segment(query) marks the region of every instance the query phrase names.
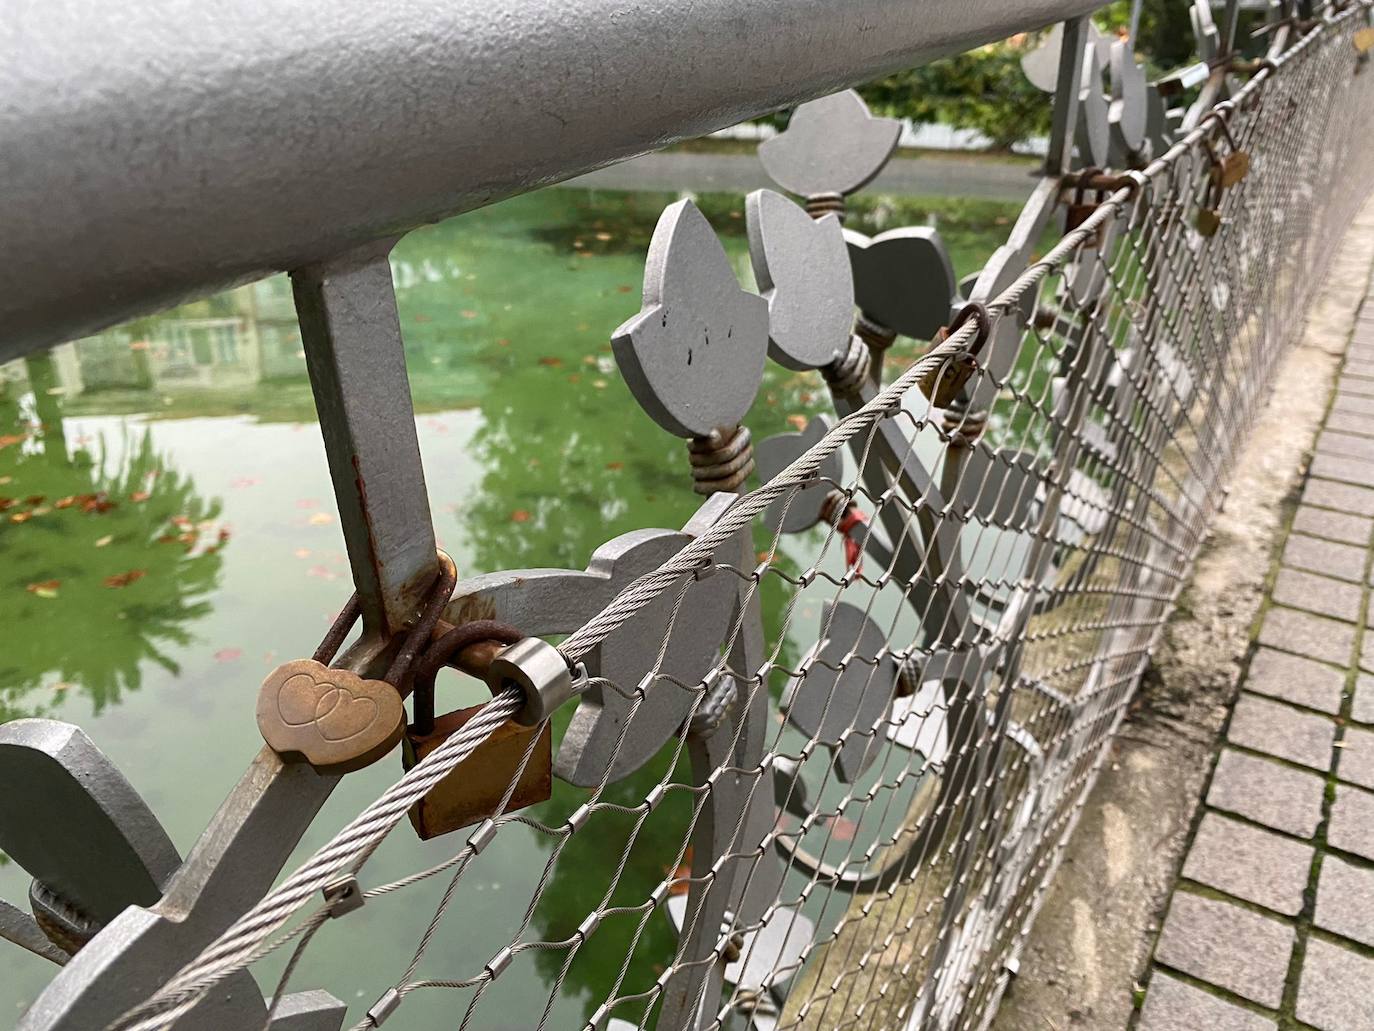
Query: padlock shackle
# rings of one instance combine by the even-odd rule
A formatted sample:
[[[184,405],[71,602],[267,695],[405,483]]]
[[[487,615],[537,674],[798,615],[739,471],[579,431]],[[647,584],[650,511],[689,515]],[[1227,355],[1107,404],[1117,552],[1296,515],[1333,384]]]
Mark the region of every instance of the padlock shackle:
[[[465,649],[488,641],[507,646],[522,640],[525,635],[511,625],[494,620],[477,620],[453,627],[446,631],[426,649],[413,666],[413,716],[410,730],[414,734],[422,736],[432,733],[435,721],[435,683],[439,669],[447,665]],[[485,678],[475,672],[485,683]]]

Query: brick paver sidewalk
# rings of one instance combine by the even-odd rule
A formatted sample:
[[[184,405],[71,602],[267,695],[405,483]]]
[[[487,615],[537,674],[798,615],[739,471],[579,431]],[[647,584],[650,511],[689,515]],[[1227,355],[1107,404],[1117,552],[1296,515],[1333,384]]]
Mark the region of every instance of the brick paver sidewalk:
[[[1371,559],[1374,554],[1374,296],[1364,302],[1282,554],[1258,637],[1156,947],[1137,1031],[1262,1031],[1311,1027],[1325,1031],[1374,1031],[1374,608],[1370,603]]]

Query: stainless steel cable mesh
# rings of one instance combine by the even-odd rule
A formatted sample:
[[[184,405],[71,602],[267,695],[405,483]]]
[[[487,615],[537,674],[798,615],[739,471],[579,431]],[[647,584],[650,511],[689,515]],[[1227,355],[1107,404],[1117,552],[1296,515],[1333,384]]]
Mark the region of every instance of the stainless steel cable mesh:
[[[394,990],[354,1026],[372,1028],[413,993],[449,992],[453,1026],[498,1026],[502,982],[549,995],[540,1027],[551,1024],[555,996],[576,986],[597,1028],[986,1028],[1059,856],[1225,493],[1227,480],[1340,234],[1374,179],[1374,72],[1361,68],[1351,37],[1367,16],[1355,6],[1329,19],[1236,94],[1223,116],[1251,171],[1223,192],[1214,236],[1196,228],[1210,191],[1208,148],[1229,149],[1213,123],[1201,124],[992,300],[993,346],[1014,349],[1014,361],[984,363],[964,393],[980,404],[936,410],[917,385],[925,371],[970,345],[976,327],[966,326],[869,401],[836,394],[843,420],[767,486],[737,502],[675,557],[631,586],[562,643],[570,661],[591,660],[589,690],[626,700],[604,771],[571,804],[494,818],[448,860],[366,891],[370,906],[437,876],[447,879],[431,919],[398,967]],[[516,826],[543,841],[548,856],[535,880],[503,886],[529,899],[524,918],[494,957],[436,944],[439,925],[463,922],[464,876],[492,835]],[[327,911],[320,907],[281,939],[269,940],[316,888],[308,863],[287,884],[307,885],[261,920],[262,905],[201,956],[123,1026],[165,1027],[200,987],[287,941],[311,942]],[[680,732],[631,778],[612,771],[656,690],[690,697]],[[631,682],[597,673],[621,633],[654,638],[648,674]],[[572,912],[558,907],[557,874],[571,870],[601,886],[599,902]],[[584,978],[578,965],[606,942],[625,957],[610,981]],[[328,874],[359,869],[399,810],[348,859],[330,846]],[[684,673],[675,651],[710,635],[707,666]],[[813,528],[783,533],[788,513],[814,509]],[[862,546],[862,564],[847,561],[846,532]],[[868,520],[839,529],[852,503]],[[538,961],[545,982],[515,971]]]

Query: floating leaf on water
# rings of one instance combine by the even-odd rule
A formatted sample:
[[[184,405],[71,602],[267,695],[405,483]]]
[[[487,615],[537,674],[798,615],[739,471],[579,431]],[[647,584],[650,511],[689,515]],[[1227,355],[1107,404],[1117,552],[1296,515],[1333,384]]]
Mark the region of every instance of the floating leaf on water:
[[[310,557],[312,553],[310,549],[302,547],[295,549],[293,553],[296,558],[303,559]]]
[[[308,522],[312,525],[319,525],[319,526],[332,524],[334,520],[333,516],[326,512],[317,512],[310,516]]]
[[[599,241],[604,242],[608,242],[612,240],[613,236],[610,232],[595,232],[595,238]]]
[[[473,319],[477,318],[479,313],[477,311],[469,309],[461,310],[462,317],[466,319]]]
[[[328,580],[332,580],[337,579],[337,574],[326,566],[322,565],[315,565],[306,570],[307,575],[313,577]]]
[[[237,647],[227,647],[218,650],[213,653],[213,658],[218,662],[230,662],[238,660],[243,654],[242,649]]]
[[[0,476],[0,485],[6,485],[12,482],[13,478],[12,476],[7,475],[5,476]]]
[[[230,487],[235,488],[243,488],[255,486],[261,481],[257,478],[245,476],[239,476],[230,482]]]
[[[129,344],[129,349],[132,351],[144,351],[149,350],[150,346],[149,342],[145,340],[141,340],[137,341],[134,341]]]
[[[22,442],[28,438],[29,434],[25,433],[20,434],[0,435],[0,449]]]
[[[140,569],[135,569],[104,578],[104,586],[111,588],[120,588],[125,587],[140,579],[146,575],[146,570]]]
[[[597,389],[605,389],[608,384],[606,380],[598,378],[592,381],[592,386]]]
[[[630,293],[633,289],[631,285],[627,284],[621,284],[616,287],[617,292],[622,293]]]
[[[142,491],[134,491],[129,496],[129,501],[136,503],[140,503],[148,500],[151,496],[150,492]]]
[[[31,583],[26,586],[27,591],[39,597],[51,599],[56,597],[61,581],[56,579],[46,581]]]
[[[312,498],[302,498],[296,500],[295,504],[297,508],[304,509],[314,509],[318,507],[319,503],[318,499]]]
[[[26,522],[32,518],[32,512],[19,512],[10,516],[10,521],[16,524]]]
[[[531,517],[529,511],[522,509],[517,509],[511,512],[511,521],[521,523],[528,522]]]
[[[624,468],[624,462],[620,461],[612,461],[605,464],[605,468],[612,471],[618,471]]]
[[[110,544],[113,539],[113,535],[106,535],[97,539],[94,543],[94,547],[104,547]]]
[[[538,360],[538,364],[542,366],[553,367],[558,367],[563,364],[561,358],[554,356],[541,356]]]
[[[46,499],[46,495],[37,494],[27,496],[23,503],[31,507],[35,507],[43,504]]]
[[[800,432],[805,429],[809,421],[805,415],[794,413],[786,417],[786,422]]]

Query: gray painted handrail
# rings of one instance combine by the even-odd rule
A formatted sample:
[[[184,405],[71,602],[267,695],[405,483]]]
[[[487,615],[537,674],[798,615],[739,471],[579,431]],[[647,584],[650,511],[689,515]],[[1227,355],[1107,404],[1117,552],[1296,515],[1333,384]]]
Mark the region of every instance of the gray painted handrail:
[[[1101,0],[417,0],[340,0],[324,5],[295,0],[218,4],[165,0],[113,5],[87,0],[8,0],[0,38],[0,361],[280,270],[313,264],[360,245],[887,73],[1092,10]]]

